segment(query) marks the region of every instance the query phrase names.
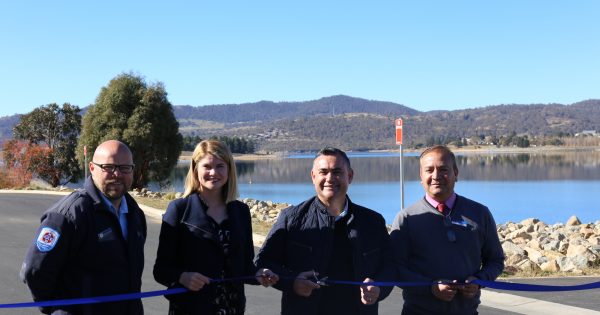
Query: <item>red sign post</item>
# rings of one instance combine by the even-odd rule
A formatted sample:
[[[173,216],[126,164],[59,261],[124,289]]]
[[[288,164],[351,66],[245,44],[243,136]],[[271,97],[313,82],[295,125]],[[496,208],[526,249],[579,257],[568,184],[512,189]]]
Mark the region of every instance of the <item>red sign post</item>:
[[[398,145],[402,145],[402,134],[403,122],[401,118],[399,118],[395,120],[395,126],[396,144]]]
[[[399,118],[395,120],[395,132],[396,144],[399,145],[400,161],[400,199],[401,209],[404,208],[404,191],[403,168],[403,152],[402,148],[403,136],[402,137],[403,131],[403,122],[401,118]]]

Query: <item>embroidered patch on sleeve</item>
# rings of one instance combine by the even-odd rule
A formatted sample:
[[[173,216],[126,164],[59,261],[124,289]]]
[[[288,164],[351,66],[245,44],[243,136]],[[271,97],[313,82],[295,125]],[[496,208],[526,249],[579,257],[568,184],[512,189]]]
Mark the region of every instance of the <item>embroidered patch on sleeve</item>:
[[[54,248],[60,236],[60,234],[55,230],[51,228],[47,227],[43,227],[38,237],[37,236],[36,244],[39,251],[44,252],[48,252]]]

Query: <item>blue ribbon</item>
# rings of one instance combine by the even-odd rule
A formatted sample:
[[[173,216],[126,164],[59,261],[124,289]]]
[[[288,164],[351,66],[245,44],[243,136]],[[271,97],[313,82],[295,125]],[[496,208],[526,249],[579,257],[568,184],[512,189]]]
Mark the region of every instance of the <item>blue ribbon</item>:
[[[177,294],[189,291],[184,288],[175,288],[172,289],[114,295],[86,298],[55,300],[36,302],[31,302],[4,304],[0,304],[0,309],[38,307],[45,307],[100,303],[139,299],[158,296]],[[583,290],[596,289],[600,288],[600,281],[584,284],[568,286],[548,285],[541,285],[506,282],[478,280],[474,280],[473,283],[489,288],[501,290],[520,291],[550,292]],[[322,279],[321,282],[330,285],[337,284],[350,285],[389,286],[408,287],[419,286],[429,286],[433,284],[429,282],[365,282],[338,280],[326,280]],[[211,279],[211,283],[228,282],[233,282],[254,279],[254,276],[243,276],[245,277],[215,279]],[[288,278],[292,280],[297,278]]]
[[[188,291],[184,288],[176,288],[174,289],[162,290],[137,293],[132,293],[85,298],[54,300],[38,302],[30,302],[6,304],[0,304],[0,309],[7,308],[17,308],[40,307],[65,306],[70,305],[90,304],[130,300],[165,295],[178,294]]]
[[[130,300],[159,296],[177,294],[187,292],[188,290],[184,288],[172,288],[174,289],[161,290],[136,293],[132,293],[104,296],[84,298],[53,300],[38,302],[29,302],[5,304],[0,304],[0,309],[11,308],[47,307],[72,305],[89,304]],[[211,279],[210,283],[233,282],[254,279],[254,276],[245,276],[243,277],[216,279]]]
[[[477,284],[483,287],[501,290],[518,291],[547,292],[572,291],[595,289],[600,288],[600,282],[595,282],[577,285],[564,286],[558,285],[543,285],[529,284],[495,281],[478,280],[472,280],[472,283]],[[430,286],[433,284],[429,282],[362,282],[338,280],[322,280],[320,281],[326,284],[337,284],[354,285],[387,286],[410,287],[419,286]],[[439,283],[452,284],[464,284],[466,283],[444,282]]]
[[[600,281],[591,283],[568,286],[552,285],[542,285],[528,284],[508,282],[488,281],[480,280],[475,280],[472,282],[485,287],[490,288],[502,290],[519,291],[549,292],[566,291],[572,291],[583,290],[596,289],[600,288]]]

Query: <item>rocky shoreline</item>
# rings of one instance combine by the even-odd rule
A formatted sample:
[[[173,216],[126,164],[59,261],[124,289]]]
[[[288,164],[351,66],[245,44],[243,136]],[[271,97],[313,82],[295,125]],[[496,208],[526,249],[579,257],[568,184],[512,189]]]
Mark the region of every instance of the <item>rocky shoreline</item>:
[[[505,273],[512,274],[521,272],[532,273],[540,273],[545,272],[550,273],[565,272],[577,274],[584,274],[587,269],[600,267],[600,220],[593,223],[582,223],[577,217],[573,216],[565,223],[549,225],[535,218],[526,219],[518,223],[510,222],[497,225],[497,230],[505,255]],[[262,201],[249,198],[241,200],[248,205],[253,219],[268,224],[273,224],[282,210],[291,205],[286,203],[277,203],[270,201]],[[165,198],[165,194],[143,190],[131,192],[133,195],[154,198]],[[180,198],[182,193],[175,193],[171,198]]]
[[[497,229],[505,254],[505,272],[510,273],[521,271],[539,272],[540,271],[552,273],[559,272],[567,272],[579,274],[583,274],[586,269],[600,267],[600,220],[593,223],[581,223],[577,217],[573,216],[564,224],[560,223],[548,225],[535,218],[526,219],[518,223],[510,222],[498,225]]]

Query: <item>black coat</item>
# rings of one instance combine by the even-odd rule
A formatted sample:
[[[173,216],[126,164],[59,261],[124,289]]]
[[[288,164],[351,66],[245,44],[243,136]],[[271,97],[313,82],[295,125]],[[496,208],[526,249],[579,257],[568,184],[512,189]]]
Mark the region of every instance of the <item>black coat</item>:
[[[135,201],[127,193],[125,196],[128,208],[128,241],[123,238],[119,221],[116,215],[108,209],[90,177],[87,177],[83,190],[74,192],[63,198],[43,214],[36,238],[27,253],[21,272],[21,276],[28,286],[35,301],[76,298],[141,292],[141,277],[144,266],[144,256],[143,249],[146,237],[146,223],[144,214]],[[59,314],[103,314],[120,315],[143,314],[142,300],[138,300],[75,306],[44,307],[41,312]],[[53,237],[57,239],[53,248],[40,248],[37,241],[42,230],[47,232],[49,228],[55,232]]]
[[[218,238],[217,232],[209,220],[205,207],[196,193],[184,198],[172,201],[163,217],[156,260],[154,267],[154,276],[156,281],[170,288],[183,286],[178,282],[180,275],[184,272],[198,272],[212,279],[221,278],[225,260],[223,251]],[[254,253],[250,212],[247,205],[239,201],[232,201],[227,204],[227,212],[231,227],[230,236],[231,240],[229,252],[232,265],[229,277],[253,276],[257,272],[253,263]],[[211,284],[198,291],[166,296],[176,307],[188,314],[213,314],[212,305],[215,295],[215,284]],[[245,305],[244,287],[242,282],[237,282],[234,286],[243,300],[239,301]],[[254,285],[258,282],[249,280],[245,281]]]
[[[297,295],[293,290],[293,278],[301,272],[314,270],[324,277],[329,267],[334,235],[334,218],[327,213],[327,209],[314,197],[298,205],[285,209],[280,215],[259,252],[256,258],[256,263],[259,268],[268,268],[279,275],[281,279],[274,287],[282,291],[281,314],[287,315],[292,314],[317,314],[321,296],[318,290],[314,290],[310,297],[306,298]],[[380,214],[364,207],[354,204],[348,198],[348,237],[352,250],[352,259],[353,269],[355,274],[354,279],[335,279],[344,280],[362,281],[368,277],[377,281],[391,281],[395,279],[395,271],[387,258],[389,246],[389,236],[384,219]],[[378,304],[368,306],[360,304],[359,309],[359,314],[378,314]],[[381,287],[380,300],[386,297],[391,291],[393,287]]]

